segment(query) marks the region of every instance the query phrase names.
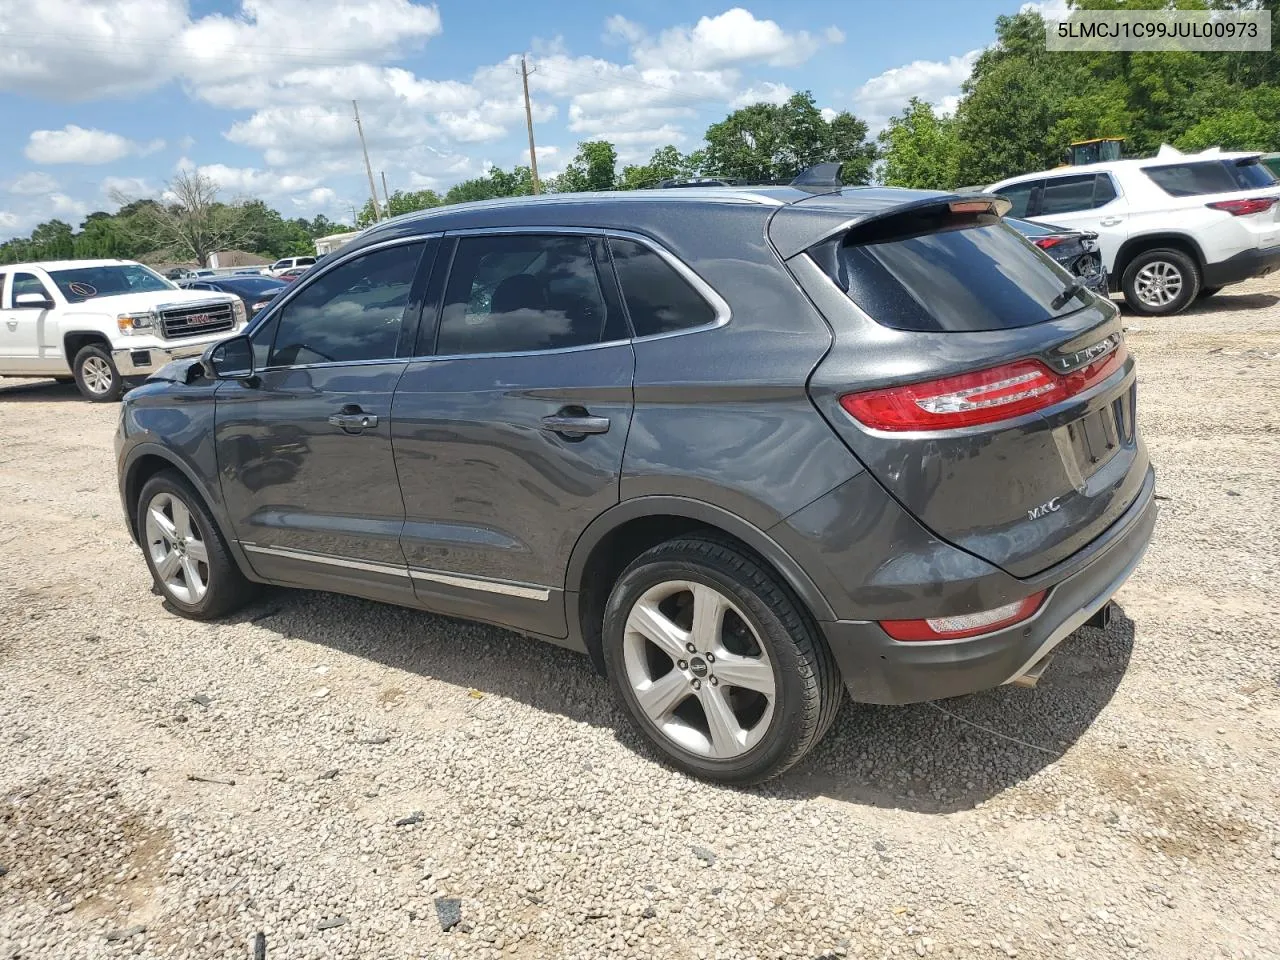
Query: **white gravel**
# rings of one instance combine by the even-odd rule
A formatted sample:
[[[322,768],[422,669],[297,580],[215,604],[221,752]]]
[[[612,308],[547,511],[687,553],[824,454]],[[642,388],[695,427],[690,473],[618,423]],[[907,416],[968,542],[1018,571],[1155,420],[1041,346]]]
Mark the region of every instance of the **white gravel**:
[[[117,408],[83,404],[69,387],[0,383],[0,871],[0,960],[118,957],[247,958],[260,931],[270,958],[912,957],[1280,957],[1280,589],[1280,411],[1280,278],[1240,286],[1171,321],[1131,318],[1130,344],[1141,360],[1140,419],[1160,475],[1163,512],[1149,557],[1119,597],[1125,614],[1105,633],[1084,629],[1066,645],[1036,690],[1011,689],[906,709],[847,705],[824,744],[799,769],[763,788],[740,792],[700,784],[659,765],[630,733],[586,659],[498,631],[347,598],[278,590],[228,623],[196,625],[164,612],[120,518],[111,443]],[[460,900],[461,922],[442,931],[452,900]]]

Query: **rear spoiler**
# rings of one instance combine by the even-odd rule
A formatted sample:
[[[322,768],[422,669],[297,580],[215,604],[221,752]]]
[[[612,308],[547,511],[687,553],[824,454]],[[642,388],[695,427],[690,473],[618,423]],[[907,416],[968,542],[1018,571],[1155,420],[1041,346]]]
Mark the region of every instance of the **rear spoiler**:
[[[869,223],[890,217],[944,207],[955,213],[976,213],[986,211],[1002,217],[1012,206],[1008,200],[995,194],[949,193],[888,188],[860,188],[847,191],[822,193],[779,208],[768,223],[768,237],[782,259],[786,260],[827,240]]]

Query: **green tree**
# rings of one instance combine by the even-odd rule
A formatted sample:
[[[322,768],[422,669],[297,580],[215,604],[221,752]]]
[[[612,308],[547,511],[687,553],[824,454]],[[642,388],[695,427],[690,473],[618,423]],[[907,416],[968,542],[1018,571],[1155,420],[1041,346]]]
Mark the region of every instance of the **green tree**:
[[[616,166],[617,156],[615,147],[607,141],[585,141],[579,143],[577,153],[561,175],[548,181],[547,191],[561,193],[614,190],[617,184]]]
[[[685,179],[697,176],[700,172],[704,156],[700,150],[688,155],[683,154],[673,145],[667,145],[654,151],[647,164],[625,166],[618,179],[618,189],[641,189],[655,187],[663,180],[674,179]]]
[[[456,203],[532,194],[532,174],[529,166],[518,166],[509,172],[495,166],[484,176],[460,182],[449,189],[444,198],[444,203]]]
[[[426,190],[411,192],[397,190],[391,194],[383,210],[384,216],[394,216],[439,206],[445,201],[435,190]],[[368,200],[357,217],[357,226],[363,228],[375,223],[376,217],[372,200]]]
[[[759,103],[739,109],[706,130],[705,170],[709,175],[758,181],[789,180],[805,169],[821,162],[841,162],[846,165],[843,174],[846,183],[865,183],[869,181],[876,154],[875,144],[867,141],[866,124],[845,110],[828,123],[817,107],[812,94],[805,90],[795,94],[783,105]]]
[[[957,176],[959,143],[954,118],[936,116],[930,104],[914,97],[900,115],[891,119],[887,128],[878,136],[882,161],[881,179],[887,185],[923,189],[951,189],[957,186]]]
[[[63,221],[56,219],[38,225],[31,234],[31,245],[34,255],[41,260],[69,259],[75,255],[74,236],[71,226]]]
[[[957,176],[964,184],[985,184],[1022,172],[1044,169],[1058,164],[1067,143],[1065,133],[1054,133],[1062,114],[1052,87],[1054,79],[1026,60],[1005,59],[995,62],[971,88],[958,107],[956,122],[959,141]]]

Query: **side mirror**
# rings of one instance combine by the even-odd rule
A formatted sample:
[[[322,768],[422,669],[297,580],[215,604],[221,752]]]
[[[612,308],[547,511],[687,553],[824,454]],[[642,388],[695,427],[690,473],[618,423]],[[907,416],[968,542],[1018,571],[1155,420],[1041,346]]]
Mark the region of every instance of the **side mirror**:
[[[216,343],[207,349],[202,359],[202,365],[212,378],[223,380],[248,380],[254,377],[254,356],[252,340],[247,336],[236,336]]]
[[[17,295],[14,299],[14,308],[41,309],[52,309],[55,305],[48,297],[43,294],[37,293],[23,293]]]

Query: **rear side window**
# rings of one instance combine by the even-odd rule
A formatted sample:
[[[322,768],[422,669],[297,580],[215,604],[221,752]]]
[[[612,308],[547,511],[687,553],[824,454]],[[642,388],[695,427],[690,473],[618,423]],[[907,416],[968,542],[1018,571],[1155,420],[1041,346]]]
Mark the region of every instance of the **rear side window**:
[[[925,212],[876,224],[850,234],[840,247],[837,280],[855,303],[880,324],[896,329],[926,332],[988,331],[1029,326],[1078,310],[1082,300],[1063,296],[1071,278],[1006,224],[991,215],[961,220],[941,214]]]
[[[1095,183],[1095,175],[1078,175],[1065,177],[1051,178],[1046,181],[1038,214],[1043,215],[1080,211],[1092,208]]]
[[[635,335],[641,337],[673,332],[709,324],[716,320],[716,311],[669,262],[647,246],[630,240],[610,238],[609,242],[614,264]]]
[[[1041,181],[1026,181],[998,189],[993,192],[1008,199],[1012,205],[1008,212],[1010,216],[1021,217],[1028,215],[1032,195],[1036,187]]]
[[[1277,182],[1271,172],[1254,159],[1239,160],[1212,161],[1174,164],[1144,169],[1145,174],[1171,196],[1180,197],[1233,192],[1271,186]]]
[[[452,263],[435,353],[441,356],[542,351],[595,344],[605,339],[609,313],[600,285],[590,238],[583,236],[541,235],[498,235],[460,238]]]

